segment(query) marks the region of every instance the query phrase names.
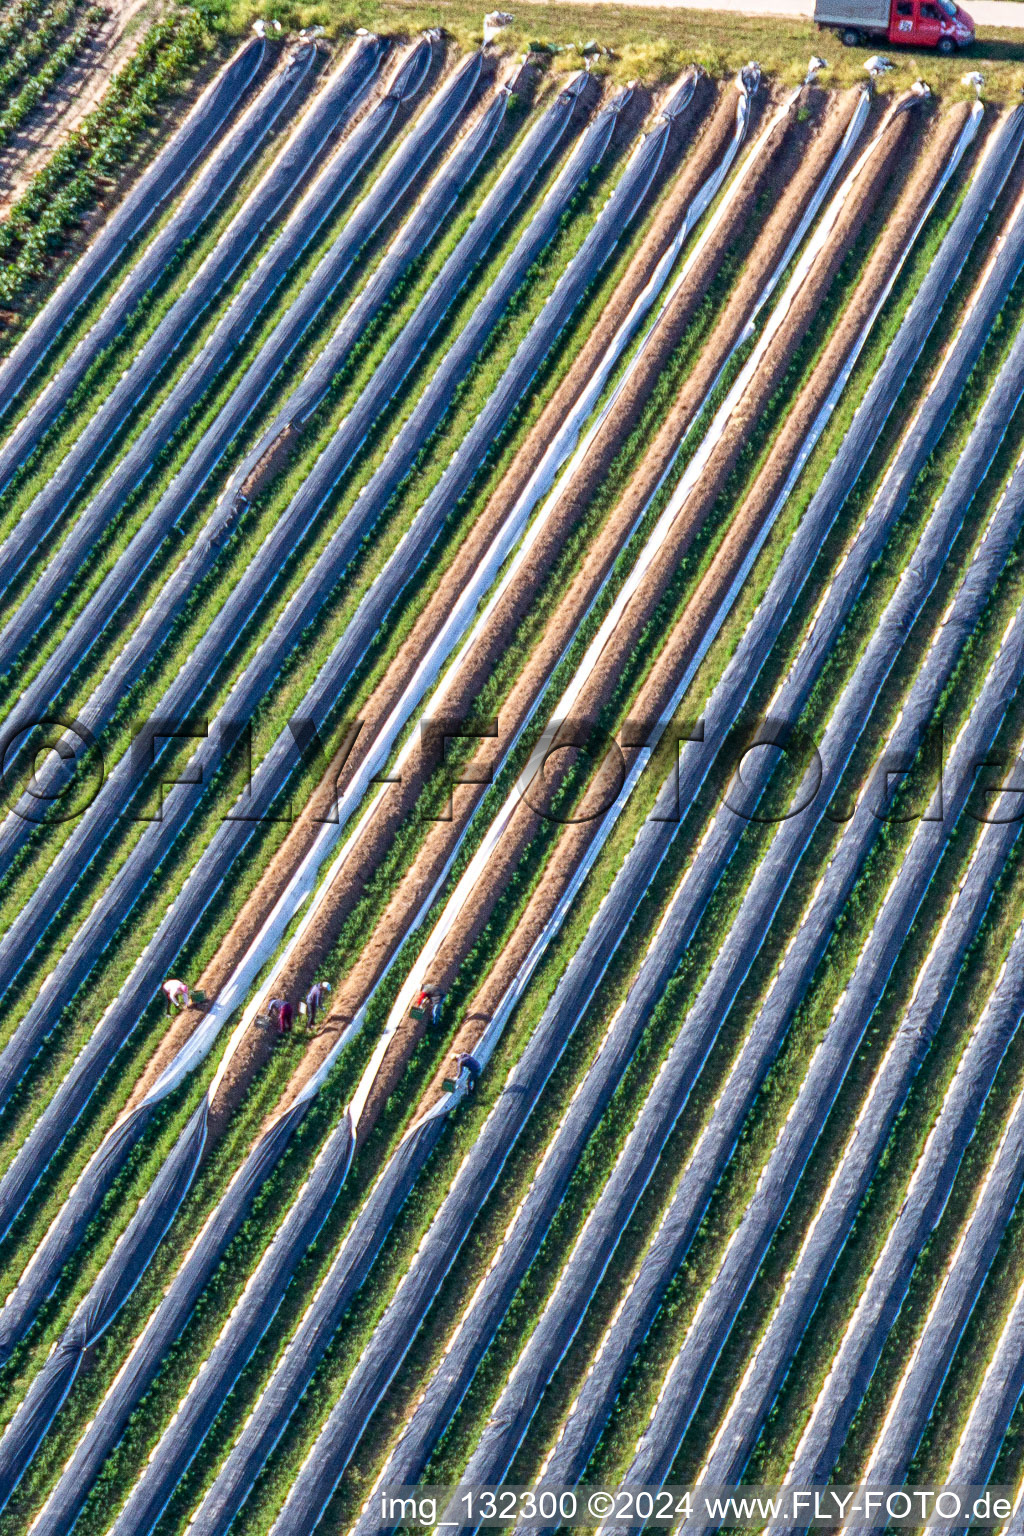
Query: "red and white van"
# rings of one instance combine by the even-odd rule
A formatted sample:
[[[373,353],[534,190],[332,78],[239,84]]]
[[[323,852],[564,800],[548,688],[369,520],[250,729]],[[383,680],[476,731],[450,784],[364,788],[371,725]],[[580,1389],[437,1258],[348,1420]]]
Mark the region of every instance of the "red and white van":
[[[816,0],[814,18],[818,25],[836,31],[847,46],[857,46],[870,41],[881,40],[887,43],[934,48],[945,55],[974,42],[975,27],[971,16],[952,0]]]

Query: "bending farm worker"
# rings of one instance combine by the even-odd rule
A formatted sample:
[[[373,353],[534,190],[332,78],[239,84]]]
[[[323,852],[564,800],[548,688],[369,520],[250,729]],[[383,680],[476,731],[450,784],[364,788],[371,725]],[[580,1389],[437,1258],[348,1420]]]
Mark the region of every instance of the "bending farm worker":
[[[161,989],[165,997],[167,1014],[169,1015],[176,1009],[180,1011],[190,1005],[191,999],[188,987],[183,981],[173,978],[169,978],[163,984]]]
[[[474,1092],[481,1069],[479,1062],[470,1052],[458,1051],[455,1055],[456,1075],[457,1079],[465,1071],[468,1076],[468,1089],[470,1093]]]
[[[301,1009],[306,1015],[308,1028],[313,1029],[320,1005],[331,990],[330,984],[324,981],[316,981],[308,993]]]
[[[284,999],[271,999],[268,1004],[268,1012],[272,1024],[276,1024],[279,1036],[283,1036],[291,1032],[294,1016],[294,1010],[292,1004]]]
[[[443,998],[443,994],[435,988],[427,986],[419,992],[411,1007],[410,1012],[415,1019],[430,1024],[435,1023],[440,1016]]]

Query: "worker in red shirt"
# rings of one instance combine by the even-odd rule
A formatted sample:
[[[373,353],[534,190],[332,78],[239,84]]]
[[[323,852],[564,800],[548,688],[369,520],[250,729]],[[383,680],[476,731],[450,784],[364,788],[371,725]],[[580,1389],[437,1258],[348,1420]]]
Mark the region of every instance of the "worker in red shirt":
[[[268,1011],[272,1024],[276,1024],[279,1036],[283,1037],[291,1033],[294,1017],[294,1010],[292,1004],[284,999],[272,999],[268,1004]]]

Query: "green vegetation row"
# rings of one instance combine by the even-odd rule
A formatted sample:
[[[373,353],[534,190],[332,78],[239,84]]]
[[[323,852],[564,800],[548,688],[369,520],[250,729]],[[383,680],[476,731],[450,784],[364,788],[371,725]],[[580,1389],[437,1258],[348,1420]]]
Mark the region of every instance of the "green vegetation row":
[[[19,48],[33,19],[43,11],[48,0],[16,0],[16,3],[6,7],[0,16],[0,62],[6,63],[13,52]]]
[[[678,1346],[705,1281],[714,1273],[721,1250],[739,1218],[801,1078],[804,1067],[848,975],[877,906],[877,901],[899,861],[910,828],[888,830],[883,844],[850,901],[835,949],[822,965],[816,987],[790,1032],[789,1042],[750,1118],[746,1135],[685,1269],[665,1310],[668,1317],[648,1380],[635,1386],[635,1400],[621,1411],[625,1427],[615,1443],[618,1455],[628,1456],[647,1414],[662,1370]],[[725,1400],[720,1393],[731,1391],[777,1293],[776,1285],[802,1234],[802,1218],[794,1217],[768,1261],[768,1282],[761,1288],[720,1367],[718,1399],[698,1417],[681,1457],[681,1465],[693,1472],[699,1464]],[[860,1100],[856,1085],[844,1095],[841,1124],[829,1130],[826,1147],[821,1149],[802,1209],[812,1210]],[[922,932],[921,944],[940,920],[955,883],[956,857],[944,867],[949,873],[931,889],[928,916],[916,925],[913,955],[919,955],[918,929]],[[863,1058],[871,1063],[886,1045],[893,1020],[899,1018],[891,991],[878,1011]],[[756,1016],[760,993],[754,980],[733,1012],[733,1029],[740,1038]],[[979,648],[961,664],[960,689],[975,687],[984,663],[984,650]],[[829,849],[818,848],[818,857],[800,878],[801,897],[796,911],[813,888]],[[944,601],[954,589],[959,563],[929,606],[928,627],[938,622]],[[786,933],[773,937],[763,964],[762,988],[785,942]],[[834,1295],[843,1309],[860,1289],[848,1273],[843,1284],[834,1285]],[[839,1324],[819,1328],[816,1324],[812,1339],[825,1352]],[[1003,612],[1015,599],[1016,576],[1010,572],[1002,588]],[[880,1240],[889,1223],[881,1213],[875,1213],[865,1229]],[[904,676],[911,670],[925,640],[918,625],[918,638],[910,644]],[[933,498],[942,483],[931,474],[917,489]],[[915,963],[909,952],[903,963],[902,986],[913,979]],[[959,446],[955,442],[946,446],[942,466],[948,472]],[[950,707],[950,734],[967,705],[961,697],[959,713]],[[863,1086],[865,1066],[859,1063],[853,1083]],[[890,716],[898,706],[898,695],[884,703]],[[900,544],[913,548],[912,524]],[[894,1166],[904,1170],[908,1164],[900,1158]],[[872,602],[865,617],[879,611]],[[1007,446],[1001,472],[1006,473]],[[999,488],[998,475],[989,492]],[[915,1132],[922,1122],[912,1119]],[[781,1411],[775,1422],[785,1421]],[[956,855],[962,860],[963,844]]]
[[[54,40],[74,19],[78,8],[76,0],[63,0],[43,19],[42,24],[27,34],[15,50],[7,55],[0,66],[0,104],[11,94],[12,89],[22,81],[36,62],[44,56]]]
[[[444,1327],[441,1326],[436,1329],[431,1329],[431,1333],[436,1339],[436,1336],[444,1336]],[[373,1304],[375,1304],[375,1310],[378,1310],[378,1298],[373,1298]],[[443,1173],[441,1176],[441,1182],[443,1188],[444,1186],[444,1180],[445,1176]],[[499,939],[496,934],[494,937],[494,943],[499,943]],[[448,1177],[450,1177],[450,1167],[448,1167],[447,1172]],[[510,1198],[516,1198],[512,1192]],[[464,1001],[467,1000],[464,993]],[[492,937],[488,934],[488,938]],[[359,1346],[355,1346],[357,1350]],[[462,979],[461,981],[461,987],[462,985]],[[192,1357],[195,1358],[195,1356]]]
[[[497,953],[501,935],[497,932],[487,935],[488,941],[487,948],[491,950],[491,956]],[[468,973],[464,984],[462,978],[460,978],[460,985],[463,989],[463,996],[468,997],[470,987],[474,984],[474,980],[479,980],[479,971],[476,976]],[[479,966],[480,972],[486,969],[487,954],[482,952],[479,956],[474,957]],[[520,906],[524,893],[521,891],[516,893],[516,906]],[[435,1337],[443,1337],[443,1329],[439,1331],[432,1330]],[[233,1271],[237,1274],[246,1272],[243,1268],[238,1268]],[[509,1196],[507,1193],[502,1198],[507,1201]],[[505,927],[507,932],[508,924],[508,919],[507,917]],[[681,594],[676,594],[677,603]],[[337,1366],[340,1362],[336,1359],[334,1363]],[[480,1111],[474,1106],[477,1113]],[[194,1355],[192,1358],[194,1364]],[[109,1503],[106,1508],[109,1509]],[[350,1342],[350,1350],[351,1348],[351,1340]],[[495,947],[491,948],[492,944]],[[520,1039],[523,1037],[520,1034]]]
[[[69,36],[50,53],[45,64],[25,82],[15,96],[0,113],[0,146],[6,145],[29,115],[63,77],[85,48],[96,24],[104,18],[105,12],[95,7]]]
[[[551,265],[551,275],[557,275],[557,271],[563,263],[564,257],[555,259]],[[582,335],[585,335],[585,327],[580,326],[579,333],[579,338],[582,339]],[[576,232],[573,232],[573,238],[576,238]]]
[[[116,75],[100,104],[65,141],[36,176],[0,225],[0,303],[7,306],[19,305],[23,315],[38,302],[32,288],[52,271],[57,253],[65,249],[70,235],[99,205],[106,187],[137,167],[160,109],[192,82],[198,63],[212,50],[212,36],[197,12],[189,11],[157,23],[149,30],[133,55]]]
[[[551,263],[551,279],[557,276],[557,272],[564,263],[565,256],[558,254]],[[584,316],[584,321],[576,328],[580,336],[586,333],[585,320]],[[450,447],[445,450],[444,456],[441,460],[443,463],[447,456],[450,451]],[[574,343],[573,351],[576,346]],[[610,283],[612,278],[609,278]],[[553,384],[549,387],[554,387]]]

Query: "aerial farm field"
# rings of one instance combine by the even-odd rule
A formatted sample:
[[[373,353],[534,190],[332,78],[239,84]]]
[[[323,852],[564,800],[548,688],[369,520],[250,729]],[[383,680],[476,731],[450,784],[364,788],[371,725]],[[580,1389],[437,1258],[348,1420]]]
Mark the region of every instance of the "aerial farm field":
[[[1024,867],[1018,842],[1024,770],[1024,46],[982,31],[968,56],[895,55],[889,72],[807,23],[544,3],[485,19],[464,1],[184,8],[12,0],[0,7],[0,1252],[0,1536],[292,1536],[393,1531],[377,1490],[419,1484],[1020,1484],[1024,1478]]]

